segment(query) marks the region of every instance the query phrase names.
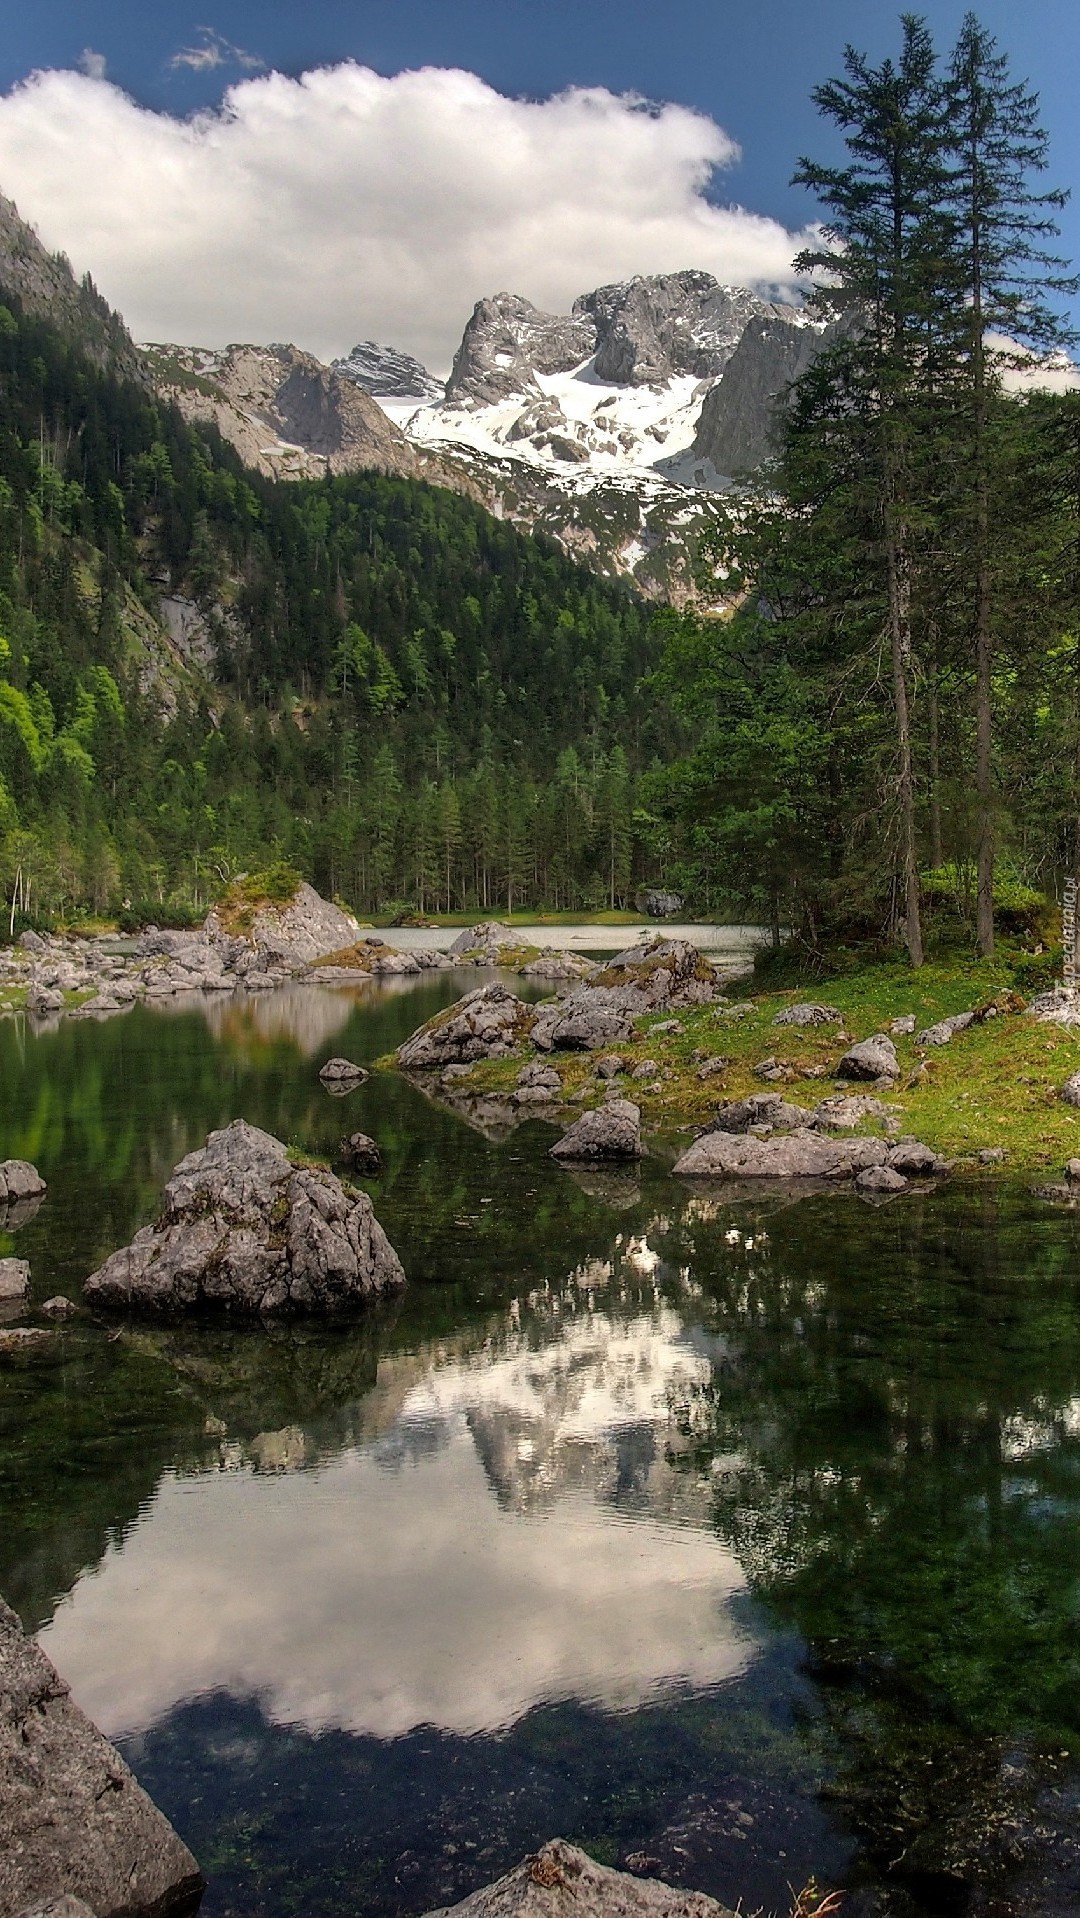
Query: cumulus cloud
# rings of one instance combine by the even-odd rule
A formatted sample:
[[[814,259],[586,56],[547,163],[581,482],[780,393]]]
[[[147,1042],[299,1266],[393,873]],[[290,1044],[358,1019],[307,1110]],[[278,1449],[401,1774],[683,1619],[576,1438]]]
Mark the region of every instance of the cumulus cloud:
[[[737,284],[784,285],[801,240],[775,221],[706,197],[717,171],[735,162],[739,150],[720,126],[699,112],[598,89],[574,89],[540,102],[506,98],[468,71],[425,69],[384,77],[353,62],[290,77],[273,72],[235,84],[218,109],[184,120],[146,109],[100,76],[63,70],[37,73],[0,99],[0,189],[15,199],[50,248],[62,248],[123,312],[137,337],[216,346],[235,341],[291,340],[327,358],[370,336],[404,348],[444,372],[476,299],[510,289],[553,311],[566,310],[575,295],[612,279],[695,266]]]
[[[179,49],[171,58],[168,64],[174,69],[187,68],[197,72],[214,71],[223,67],[236,66],[245,71],[262,71],[267,63],[259,56],[236,46],[210,27],[200,27],[196,29],[201,38],[199,45]]]
[[[106,56],[89,47],[83,49],[79,62],[79,67],[82,72],[92,79],[100,81],[105,79],[106,73]]]

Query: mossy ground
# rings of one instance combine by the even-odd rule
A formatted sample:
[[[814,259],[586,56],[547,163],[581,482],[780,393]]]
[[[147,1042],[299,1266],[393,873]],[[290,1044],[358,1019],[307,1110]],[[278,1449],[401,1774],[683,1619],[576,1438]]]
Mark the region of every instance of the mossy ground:
[[[892,1020],[914,1012],[919,1030],[957,1012],[985,1003],[1011,986],[1012,968],[1006,962],[959,966],[931,964],[915,974],[903,965],[875,967],[800,989],[746,994],[747,1013],[737,1018],[712,1005],[653,1015],[639,1023],[633,1043],[611,1048],[631,1061],[650,1059],[672,1075],[649,1084],[629,1077],[619,1082],[641,1107],[645,1126],[659,1133],[707,1123],[719,1101],[763,1090],[780,1090],[787,1100],[811,1106],[835,1088],[831,1073],[847,1043],[888,1028]],[[913,1037],[895,1039],[902,1074],[895,1090],[884,1095],[896,1108],[904,1128],[952,1159],[974,1158],[983,1147],[1002,1147],[1006,1153],[1005,1171],[1046,1173],[1080,1152],[1080,1112],[1061,1101],[1058,1088],[1080,1065],[1080,1035],[1022,1013],[1001,1015],[960,1033],[945,1048],[918,1047]],[[599,1104],[605,1088],[593,1079],[594,1056],[560,1052],[552,1056],[569,1099],[588,1087],[592,1095],[584,1104]],[[782,1007],[809,999],[834,1006],[844,1015],[844,1027],[796,1028],[773,1024]],[[510,1090],[523,1060],[537,1056],[524,1048],[511,1059],[481,1064],[458,1085],[487,1091]],[[755,1075],[755,1067],[768,1056],[792,1071],[791,1079],[770,1086]],[[702,1082],[694,1053],[727,1057],[729,1066]],[[682,1023],[681,1033],[656,1033],[654,1027],[673,1015]]]

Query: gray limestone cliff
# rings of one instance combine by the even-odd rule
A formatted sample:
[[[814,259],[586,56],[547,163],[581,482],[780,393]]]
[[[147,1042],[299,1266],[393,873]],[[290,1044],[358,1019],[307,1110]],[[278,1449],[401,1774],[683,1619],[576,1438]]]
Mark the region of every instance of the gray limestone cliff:
[[[598,288],[574,301],[573,315],[591,319],[596,329],[596,375],[617,384],[641,385],[663,383],[675,374],[712,379],[724,369],[751,318],[775,312],[775,308],[746,288],[721,285],[707,272],[688,270],[664,275],[644,276]]]
[[[710,460],[717,473],[732,475],[756,470],[775,451],[778,426],[790,384],[803,375],[831,338],[831,332],[769,312],[751,317],[718,382],[704,396],[693,448],[694,457]]]
[[[521,296],[503,292],[478,302],[466,326],[446,388],[447,402],[491,404],[522,393],[534,385],[533,375],[567,372],[591,356],[595,342],[595,329],[589,319],[545,313]]]

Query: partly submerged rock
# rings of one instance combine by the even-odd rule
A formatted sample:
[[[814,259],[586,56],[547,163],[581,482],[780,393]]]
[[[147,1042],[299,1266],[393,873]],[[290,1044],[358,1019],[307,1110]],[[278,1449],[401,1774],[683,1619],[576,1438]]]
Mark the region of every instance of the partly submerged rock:
[[[20,1160],[11,1159],[0,1163],[0,1208],[21,1206],[41,1199],[47,1190],[46,1183],[32,1163]],[[0,1218],[0,1226],[5,1222]]]
[[[68,1918],[73,1901],[79,1900],[100,1918],[172,1918],[194,1911],[203,1886],[196,1861],[117,1753],[70,1698],[67,1687],[41,1649],[23,1633],[18,1617],[0,1600],[0,1913],[16,1915],[53,1904]]]
[[[850,1047],[840,1060],[836,1073],[837,1079],[876,1081],[880,1079],[895,1079],[899,1074],[899,1061],[893,1041],[886,1033],[880,1032]]]
[[[15,1258],[0,1258],[0,1319],[5,1320],[18,1315],[24,1308],[29,1297],[30,1285],[30,1266],[27,1261]]]
[[[363,1132],[355,1132],[341,1140],[339,1150],[342,1161],[353,1171],[371,1174],[379,1173],[382,1169],[382,1153],[375,1140]]]
[[[640,1131],[640,1108],[628,1100],[612,1097],[601,1107],[583,1114],[551,1149],[551,1155],[559,1160],[588,1163],[639,1160],[643,1155]]]
[[[597,1864],[581,1850],[562,1839],[553,1839],[499,1880],[476,1891],[456,1905],[427,1915],[432,1918],[515,1918],[734,1918],[732,1913],[705,1894],[672,1887],[658,1880],[638,1877]]]
[[[779,1179],[812,1178],[849,1179],[870,1166],[885,1165],[888,1149],[884,1141],[870,1138],[846,1139],[828,1138],[809,1128],[762,1138],[754,1135],[714,1131],[702,1134],[675,1163],[673,1170],[677,1175],[716,1178],[760,1178]]]
[[[319,1073],[320,1080],[328,1084],[346,1084],[351,1087],[364,1082],[369,1076],[365,1068],[343,1057],[333,1057],[324,1064]]]
[[[856,1190],[865,1195],[879,1197],[894,1195],[906,1190],[908,1186],[908,1180],[900,1171],[889,1165],[878,1165],[865,1168],[855,1176]]]
[[[503,1057],[528,1036],[533,1024],[533,1010],[501,983],[495,982],[476,988],[448,1009],[436,1015],[407,1039],[397,1052],[398,1064],[405,1070],[427,1070],[455,1064],[471,1064],[481,1059]]]
[[[116,1309],[134,1308],[171,1312],[209,1307],[260,1315],[327,1311],[374,1299],[405,1284],[405,1274],[364,1193],[345,1189],[337,1178],[319,1167],[293,1165],[280,1141],[242,1120],[211,1134],[205,1146],[181,1160],[167,1186],[160,1220],[140,1231],[131,1245],[113,1254],[86,1283],[87,1300]]]

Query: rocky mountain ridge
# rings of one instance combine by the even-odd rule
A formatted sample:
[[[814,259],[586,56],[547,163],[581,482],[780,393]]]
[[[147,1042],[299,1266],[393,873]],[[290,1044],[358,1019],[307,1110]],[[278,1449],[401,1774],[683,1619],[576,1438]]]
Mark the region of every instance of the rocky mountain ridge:
[[[65,255],[48,252],[31,226],[21,217],[15,204],[0,192],[0,293],[15,294],[29,316],[49,320],[77,339],[81,347],[96,364],[144,381],[147,373],[142,358],[122,320],[97,291],[88,275],[78,282]]]

